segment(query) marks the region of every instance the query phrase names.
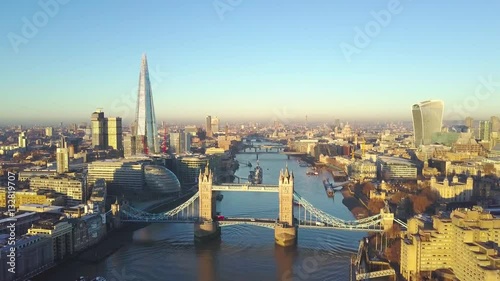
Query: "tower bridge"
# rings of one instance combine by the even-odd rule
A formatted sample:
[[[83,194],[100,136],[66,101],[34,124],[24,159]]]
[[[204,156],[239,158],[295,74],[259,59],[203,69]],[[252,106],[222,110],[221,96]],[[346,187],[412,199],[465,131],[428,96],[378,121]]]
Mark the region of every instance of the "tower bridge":
[[[146,222],[151,223],[193,223],[195,239],[201,241],[212,239],[220,236],[221,228],[233,225],[242,224],[252,225],[274,229],[276,244],[283,246],[296,245],[298,228],[341,229],[339,230],[380,232],[389,230],[393,226],[393,222],[399,222],[394,220],[394,215],[385,208],[381,209],[380,214],[359,220],[346,221],[335,217],[315,207],[294,190],[294,175],[287,168],[281,171],[278,180],[278,185],[252,184],[227,184],[213,185],[213,173],[207,165],[204,171],[200,171],[199,178],[199,190],[185,202],[177,207],[165,213],[149,213],[135,208],[127,204],[113,204],[110,212],[116,223]],[[216,207],[216,199],[213,191],[240,192],[265,192],[278,193],[278,200],[279,210],[276,218],[245,218],[217,216]],[[294,200],[300,205],[294,207]]]

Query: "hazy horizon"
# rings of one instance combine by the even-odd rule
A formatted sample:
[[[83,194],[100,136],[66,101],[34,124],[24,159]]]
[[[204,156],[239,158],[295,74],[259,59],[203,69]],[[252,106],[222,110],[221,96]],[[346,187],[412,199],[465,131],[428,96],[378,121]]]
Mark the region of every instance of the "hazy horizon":
[[[10,78],[0,84],[4,107],[1,114],[0,123],[57,123],[89,122],[91,113],[97,108],[102,108],[106,115],[123,117],[125,126],[130,123],[135,113],[138,78],[142,53],[147,53],[157,122],[181,120],[203,124],[206,115],[218,116],[224,125],[227,120],[282,121],[319,120],[411,120],[411,105],[429,99],[444,100],[446,120],[462,120],[467,116],[485,120],[500,113],[495,102],[500,91],[500,39],[494,36],[500,20],[496,14],[500,6],[499,2],[455,2],[451,5],[429,1],[401,1],[395,7],[393,1],[374,1],[359,3],[332,1],[278,3],[258,0],[245,2],[222,13],[209,1],[171,1],[148,4],[132,1],[123,6],[113,2],[71,1],[48,13],[37,1],[7,1],[2,9],[0,30],[4,37],[0,42],[1,76]],[[48,21],[43,24],[33,25],[39,12],[47,14]],[[144,20],[135,20],[138,13],[149,15]],[[37,31],[31,31],[26,22],[31,23]]]

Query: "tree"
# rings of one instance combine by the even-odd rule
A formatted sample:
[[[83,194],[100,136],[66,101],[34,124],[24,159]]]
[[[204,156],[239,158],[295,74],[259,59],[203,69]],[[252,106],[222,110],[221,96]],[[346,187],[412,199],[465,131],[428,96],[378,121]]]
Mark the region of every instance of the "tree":
[[[413,205],[413,211],[418,214],[420,214],[424,212],[432,203],[426,196],[419,195],[413,196],[411,196],[411,200]]]
[[[391,203],[398,204],[406,197],[406,194],[402,192],[398,192],[393,195],[392,195],[390,199]]]
[[[367,182],[363,184],[362,190],[363,194],[368,197],[370,193],[370,191],[375,189],[375,187],[372,182]]]
[[[373,199],[369,201],[368,206],[369,211],[373,214],[378,214],[380,213],[380,209],[382,209],[385,205],[384,201],[380,199]]]
[[[419,195],[427,197],[431,203],[433,203],[437,201],[438,197],[438,195],[436,191],[431,189],[432,188],[423,188]]]
[[[399,236],[401,232],[401,228],[399,224],[395,223],[394,223],[392,228],[386,233],[388,238],[392,238],[391,239],[399,237]]]
[[[392,245],[387,248],[386,247],[385,254],[386,258],[391,262],[394,262],[399,263],[400,259],[401,251],[401,239],[396,239]]]

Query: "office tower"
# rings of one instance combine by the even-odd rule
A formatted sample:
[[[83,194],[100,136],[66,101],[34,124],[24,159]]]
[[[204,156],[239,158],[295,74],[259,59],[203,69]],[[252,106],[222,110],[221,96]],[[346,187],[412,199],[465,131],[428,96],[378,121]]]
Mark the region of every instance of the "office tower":
[[[490,131],[493,132],[500,132],[500,118],[496,116],[491,116],[490,120],[491,124]]]
[[[479,139],[487,141],[489,141],[491,129],[491,122],[489,121],[480,121],[479,124]]]
[[[184,142],[183,146],[184,148],[184,152],[187,153],[191,152],[191,144],[192,142],[191,137],[192,137],[191,133],[187,132],[185,132],[183,133],[184,137]]]
[[[471,132],[472,130],[473,132],[473,127],[474,119],[471,117],[466,117],[465,120],[465,126],[469,128]]]
[[[69,158],[74,158],[75,150],[75,146],[72,144],[71,143],[68,147],[68,152]]]
[[[19,135],[18,144],[19,148],[26,148],[27,146],[27,139],[26,134],[25,132],[21,132]]]
[[[213,136],[212,129],[212,123],[211,116],[207,116],[206,119],[206,131],[207,137],[211,137]]]
[[[105,131],[106,133],[105,122],[104,113],[101,109],[97,109],[91,116],[92,138],[92,147],[99,149],[104,149],[108,146],[105,142]]]
[[[415,147],[419,147],[421,145],[426,145],[431,144],[432,134],[441,132],[443,118],[443,114],[444,106],[443,102],[438,100],[427,100],[412,106],[412,112],[414,133],[414,137]]]
[[[92,146],[97,149],[106,149],[111,148],[123,152],[122,120],[120,117],[112,117],[106,118],[103,112],[99,109],[91,115],[92,133]]]
[[[57,148],[56,153],[57,169],[57,173],[61,174],[69,171],[69,153],[68,148]]]
[[[190,152],[191,146],[191,134],[188,132],[179,132],[175,133],[170,133],[170,151],[173,153],[180,154],[188,152]]]
[[[219,132],[219,119],[216,117],[215,117],[211,119],[211,128],[212,134],[217,133],[215,132]]]
[[[123,151],[123,147],[122,126],[122,119],[119,117],[108,117],[110,118],[105,118],[107,124],[106,125],[107,131],[106,136],[107,134],[107,146],[119,151]]]
[[[192,136],[196,136],[198,131],[198,128],[196,126],[192,125],[188,125],[184,127],[184,131],[187,133],[191,134]]]
[[[131,134],[128,133],[124,135],[123,140],[124,152],[124,156],[129,156],[136,155],[136,147],[135,136],[134,136]]]
[[[159,143],[157,135],[157,131],[156,120],[153,101],[152,91],[150,82],[146,55],[144,54],[142,58],[141,70],[140,71],[138,93],[137,106],[135,124],[135,129],[132,134],[136,136],[136,142],[142,145],[142,150],[136,153],[159,153]]]
[[[53,128],[51,127],[46,127],[45,130],[45,135],[48,137],[52,137],[53,133]]]
[[[60,142],[60,146],[58,147],[63,148],[68,148],[67,137],[65,136],[61,136]]]

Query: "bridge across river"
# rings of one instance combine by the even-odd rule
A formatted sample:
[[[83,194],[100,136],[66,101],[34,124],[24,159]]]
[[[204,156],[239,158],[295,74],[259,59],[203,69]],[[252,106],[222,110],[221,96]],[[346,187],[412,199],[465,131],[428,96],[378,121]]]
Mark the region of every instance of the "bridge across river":
[[[363,219],[348,221],[337,218],[315,207],[294,190],[294,175],[287,168],[280,173],[278,185],[253,184],[227,184],[213,185],[213,174],[207,165],[206,170],[199,173],[199,190],[185,202],[177,207],[165,213],[149,213],[125,204],[113,204],[110,212],[115,223],[130,222],[169,223],[193,223],[195,228],[195,239],[202,241],[220,236],[220,228],[238,224],[245,224],[275,229],[275,242],[282,246],[288,246],[296,243],[297,232],[299,228],[338,229],[352,231],[362,231],[381,232],[392,228],[394,220],[393,214],[389,212],[387,207],[383,208],[380,214]],[[224,217],[217,214],[215,201],[214,191],[235,192],[257,192],[278,193],[279,212],[276,218],[248,218]]]

